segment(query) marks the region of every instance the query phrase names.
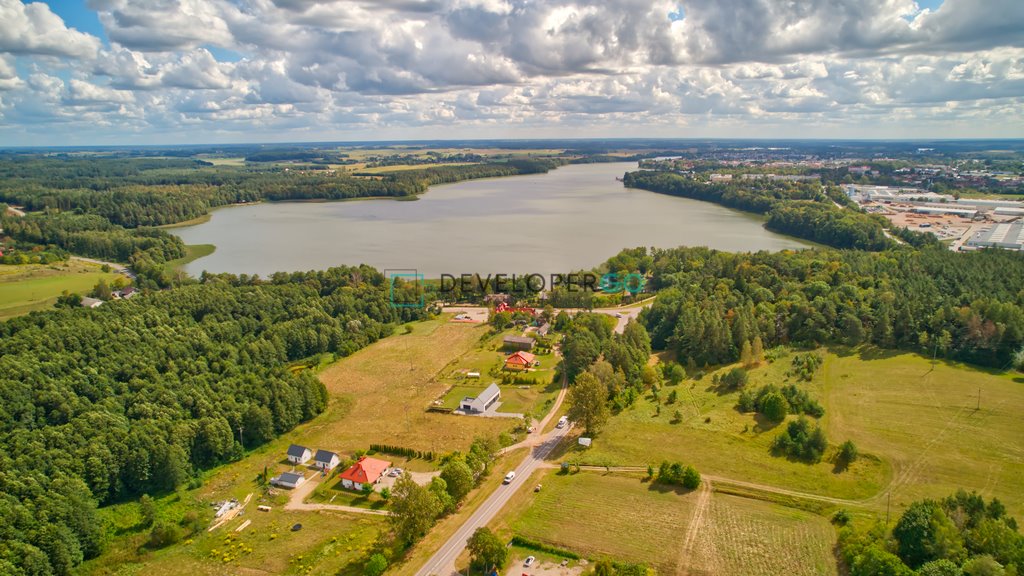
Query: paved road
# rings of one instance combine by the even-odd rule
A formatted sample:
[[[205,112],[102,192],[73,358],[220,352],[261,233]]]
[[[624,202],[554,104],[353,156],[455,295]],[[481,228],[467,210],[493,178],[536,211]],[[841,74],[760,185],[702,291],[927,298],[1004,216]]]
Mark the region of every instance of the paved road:
[[[512,496],[540,465],[544,459],[563,438],[570,428],[553,429],[537,444],[515,470],[516,476],[510,484],[500,486],[469,518],[443,546],[437,551],[417,573],[417,576],[454,576],[458,574],[455,568],[455,562],[466,546],[467,541],[478,528],[487,525],[501,510]],[[496,470],[497,474],[488,480],[496,482],[505,474],[502,470]]]

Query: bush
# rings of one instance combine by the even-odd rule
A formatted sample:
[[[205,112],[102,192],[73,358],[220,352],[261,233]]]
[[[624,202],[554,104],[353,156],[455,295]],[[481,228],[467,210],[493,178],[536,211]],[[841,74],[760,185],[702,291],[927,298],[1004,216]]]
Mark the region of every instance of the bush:
[[[666,462],[662,462],[654,478],[657,483],[669,485],[679,485],[689,490],[693,490],[699,487],[701,479],[700,475],[696,469],[691,466],[685,466],[678,462],[670,463]]]
[[[380,576],[384,573],[388,566],[388,562],[386,557],[379,553],[375,553],[368,560],[364,568],[364,576]]]
[[[180,530],[175,525],[162,522],[157,522],[152,529],[150,533],[150,537],[147,543],[147,547],[155,549],[159,549],[178,542],[181,537]]]
[[[837,457],[837,462],[843,466],[848,466],[854,462],[859,456],[858,450],[853,442],[847,439],[840,447]]]
[[[747,370],[741,367],[735,367],[726,374],[721,380],[722,384],[729,389],[741,389],[747,385],[749,378]]]
[[[831,520],[833,524],[840,526],[845,526],[849,523],[851,519],[851,515],[846,509],[841,509],[836,511],[833,515]]]

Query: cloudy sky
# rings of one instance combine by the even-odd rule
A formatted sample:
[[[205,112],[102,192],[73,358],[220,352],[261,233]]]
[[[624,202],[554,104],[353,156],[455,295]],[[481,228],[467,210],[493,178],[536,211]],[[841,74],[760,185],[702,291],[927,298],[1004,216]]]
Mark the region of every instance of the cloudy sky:
[[[0,145],[109,144],[448,138],[616,137],[790,137],[867,138],[1024,137],[1024,0],[609,0],[585,2],[566,0],[57,0],[38,2],[0,0]]]

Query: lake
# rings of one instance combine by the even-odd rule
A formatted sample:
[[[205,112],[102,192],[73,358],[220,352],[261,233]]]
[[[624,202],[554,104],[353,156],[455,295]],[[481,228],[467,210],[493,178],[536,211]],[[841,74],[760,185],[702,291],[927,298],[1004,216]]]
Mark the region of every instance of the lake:
[[[187,264],[186,271],[196,276],[203,271],[258,274],[265,276],[273,272],[323,269],[338,265],[368,264],[380,269],[414,269],[430,278],[443,274],[560,273],[594,267],[625,248],[640,247],[706,246],[727,251],[781,250],[808,247],[806,243],[765,230],[759,218],[709,203],[627,188],[614,179],[637,167],[635,163],[567,165],[545,174],[468,181],[432,187],[415,202],[384,199],[331,202],[279,202],[227,207],[213,211],[210,221],[171,230],[189,244],[215,244],[216,252]]]

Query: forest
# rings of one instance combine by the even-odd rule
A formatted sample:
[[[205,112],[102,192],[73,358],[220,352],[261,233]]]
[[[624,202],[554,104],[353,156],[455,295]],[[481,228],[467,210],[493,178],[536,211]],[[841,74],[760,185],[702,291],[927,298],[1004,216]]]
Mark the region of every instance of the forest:
[[[603,266],[610,271],[637,270],[651,276],[650,285],[658,291],[658,300],[640,317],[650,334],[653,348],[675,350],[682,363],[690,359],[697,365],[730,363],[739,359],[743,345],[759,337],[766,349],[776,345],[873,344],[883,348],[900,348],[1002,369],[1009,368],[1024,342],[1024,257],[1019,253],[994,250],[957,254],[939,246],[916,249],[905,248],[878,252],[821,249],[796,252],[725,253],[704,248],[636,249],[623,251]]]
[[[0,324],[4,346],[0,365],[0,574],[68,574],[76,564],[101,552],[105,530],[96,517],[96,505],[167,491],[196,481],[201,470],[235,458],[320,413],[328,401],[324,387],[311,371],[289,371],[289,363],[319,354],[347,355],[390,333],[396,323],[418,319],[423,310],[390,307],[387,282],[375,269],[360,267],[296,274],[279,274],[266,281],[228,275],[207,275],[201,282],[94,309],[62,309],[20,317]]]
[[[765,227],[771,230],[838,248],[849,248],[878,251],[891,247],[894,243],[886,238],[882,221],[857,211],[839,208],[833,204],[834,199],[816,182],[796,182],[759,179],[723,182],[708,182],[698,177],[689,177],[669,172],[644,170],[625,174],[623,182],[627,186],[677,196],[713,202],[727,207],[769,216]]]
[[[325,170],[284,169],[274,166],[248,167],[214,166],[202,160],[104,157],[83,159],[39,156],[0,157],[0,202],[21,206],[29,212],[51,209],[102,216],[114,224],[129,228],[175,224],[207,214],[211,208],[242,202],[298,200],[336,200],[367,197],[408,197],[425,192],[429,185],[470,179],[544,172],[559,165],[558,161],[538,159],[451,166],[441,166],[371,175],[362,177],[343,172],[335,173]]]

